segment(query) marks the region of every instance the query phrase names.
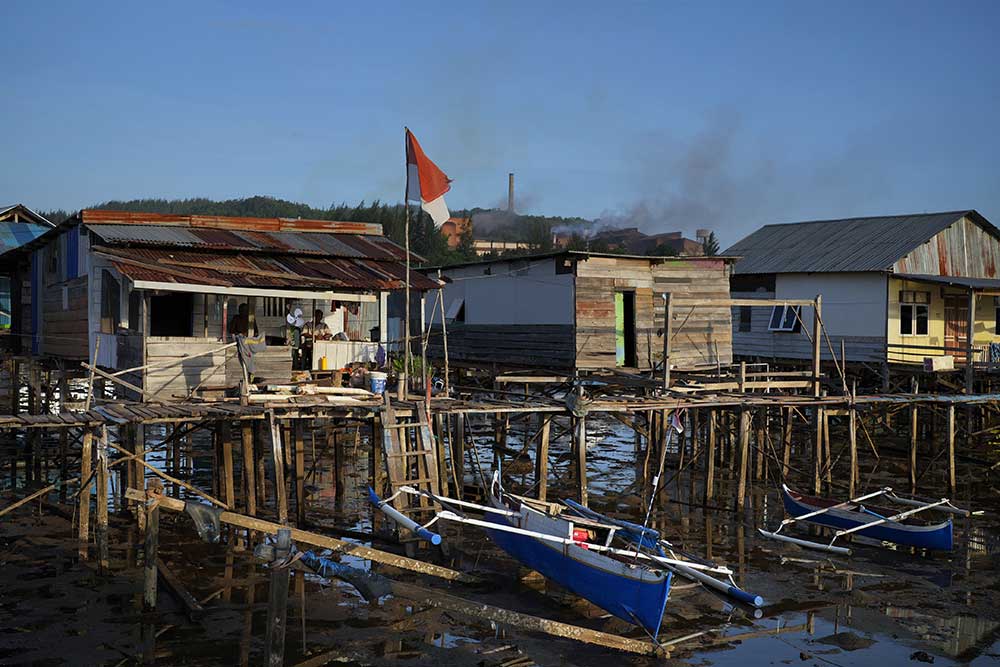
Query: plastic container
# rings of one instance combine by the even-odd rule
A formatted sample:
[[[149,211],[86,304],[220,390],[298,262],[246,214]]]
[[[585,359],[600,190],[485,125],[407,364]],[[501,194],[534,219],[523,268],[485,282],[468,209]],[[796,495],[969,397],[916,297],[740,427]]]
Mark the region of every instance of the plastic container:
[[[369,376],[370,390],[372,393],[381,395],[385,392],[387,376],[387,373],[375,371],[370,371]]]
[[[319,369],[322,370],[328,370],[328,360],[326,356],[325,355],[320,358],[319,363]]]

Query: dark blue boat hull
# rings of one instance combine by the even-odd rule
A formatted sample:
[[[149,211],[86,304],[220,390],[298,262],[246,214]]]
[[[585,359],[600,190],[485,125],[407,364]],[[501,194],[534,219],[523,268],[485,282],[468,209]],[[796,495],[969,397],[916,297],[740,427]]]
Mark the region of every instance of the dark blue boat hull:
[[[869,538],[903,545],[936,550],[949,551],[953,548],[953,528],[951,519],[929,530],[918,526],[908,526],[894,522],[886,523],[860,530],[856,534]],[[837,529],[848,529],[863,525],[863,521],[828,512],[809,518],[804,521]],[[799,501],[783,489],[782,495],[786,513],[792,517],[801,516],[822,508]]]
[[[575,545],[565,546],[554,543],[550,546],[541,540],[527,536],[486,528],[488,535],[499,547],[523,564],[621,619],[642,626],[655,637],[658,633],[670,589],[671,573],[667,572],[661,577],[650,576],[646,579],[619,576],[591,566],[564,554],[564,550],[583,549]],[[495,523],[508,523],[502,515],[487,513],[486,518]],[[637,567],[637,576],[646,571]]]

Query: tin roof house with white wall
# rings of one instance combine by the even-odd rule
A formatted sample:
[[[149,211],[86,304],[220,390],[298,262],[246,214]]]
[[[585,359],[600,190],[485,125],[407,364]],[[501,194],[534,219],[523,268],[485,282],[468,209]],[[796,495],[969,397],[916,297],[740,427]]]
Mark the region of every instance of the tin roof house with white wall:
[[[765,225],[726,250],[724,254],[740,256],[731,276],[731,296],[735,299],[812,299],[820,294],[823,329],[821,347],[823,358],[830,359],[830,350],[852,362],[900,364],[922,364],[927,357],[950,357],[960,366],[971,352],[974,362],[989,361],[990,344],[1000,340],[1000,275],[1000,231],[976,210],[844,219]],[[745,359],[811,359],[813,318],[794,305],[743,306],[733,307],[733,355]]]

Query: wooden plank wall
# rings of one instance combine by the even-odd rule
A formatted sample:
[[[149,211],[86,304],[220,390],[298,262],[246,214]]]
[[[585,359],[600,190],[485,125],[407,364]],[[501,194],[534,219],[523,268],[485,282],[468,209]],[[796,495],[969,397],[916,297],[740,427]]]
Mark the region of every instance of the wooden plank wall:
[[[88,277],[84,275],[64,282],[46,286],[43,293],[43,315],[41,347],[41,353],[62,358],[85,360],[88,356]]]
[[[707,308],[699,304],[706,299],[729,299],[729,269],[724,260],[678,258],[661,261],[629,258],[591,257],[577,263],[576,284],[576,366],[583,370],[615,367],[615,337],[614,294],[618,291],[635,291],[636,305],[637,362],[640,369],[649,369],[662,358],[662,338],[656,334],[663,322],[663,291],[672,293],[674,315],[671,362],[678,370],[732,363],[732,342],[730,308]]]
[[[291,381],[292,365],[291,347],[282,345],[268,345],[265,350],[256,352],[254,356],[254,378],[257,383],[287,383]],[[232,386],[237,386],[242,377],[242,371],[238,359],[233,355],[227,362],[226,371],[227,383]]]
[[[226,363],[229,358],[234,358],[235,353],[233,348],[222,352],[194,357],[179,365],[164,369],[147,370],[146,391],[166,397],[187,396],[190,391],[201,383],[213,386],[227,385]],[[164,363],[205,352],[222,346],[221,342],[214,338],[198,338],[150,337],[146,339],[146,364]]]
[[[493,363],[505,365],[547,368],[573,368],[574,344],[573,329],[572,325],[467,325],[451,321],[448,325],[448,346],[449,360],[455,362],[470,362]],[[436,325],[431,331],[431,337],[428,347],[428,357],[436,359],[443,359],[441,327]]]

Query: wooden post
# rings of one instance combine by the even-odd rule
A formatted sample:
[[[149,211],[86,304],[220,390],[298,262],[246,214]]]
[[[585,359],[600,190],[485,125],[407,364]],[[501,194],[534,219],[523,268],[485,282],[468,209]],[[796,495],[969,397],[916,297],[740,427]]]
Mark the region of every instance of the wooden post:
[[[705,488],[705,501],[714,498],[715,455],[716,443],[716,431],[717,415],[715,410],[709,410],[707,453]]]
[[[789,472],[790,460],[792,445],[793,421],[793,412],[791,407],[787,409],[782,409],[782,415],[783,421],[782,425],[783,429],[782,445],[783,449],[782,455],[783,457],[781,474],[783,482],[787,477]]]
[[[285,488],[284,455],[282,446],[281,429],[272,411],[268,411],[267,417],[271,433],[273,465],[275,472],[275,489],[279,523],[288,524],[288,509],[287,496]]]
[[[671,295],[668,291],[663,294],[664,305],[663,342],[663,390],[668,391],[670,384],[670,363],[671,341],[672,313],[672,305]]]
[[[821,491],[821,485],[824,447],[823,446],[824,409],[817,407],[814,410],[815,434],[814,463],[814,493],[818,495]]]
[[[588,503],[588,492],[587,465],[586,461],[587,453],[586,426],[586,418],[581,416],[578,420],[577,465],[577,472],[579,480],[580,498],[580,503],[586,507]]]
[[[304,427],[301,419],[296,419],[293,423],[295,449],[294,456],[295,489],[296,497],[296,521],[298,526],[302,527],[306,526],[305,480],[304,460],[305,456],[303,433]]]
[[[827,484],[828,490],[832,487],[832,472],[833,460],[830,439],[829,414],[824,408],[823,413],[823,429],[824,455],[824,477]]]
[[[455,439],[452,444],[452,457],[453,473],[458,487],[456,490],[457,498],[461,498],[463,494],[465,467],[465,416],[461,413],[456,414]]]
[[[821,316],[822,296],[817,294],[814,304],[814,311],[812,339],[813,346],[812,355],[813,395],[819,398],[821,391],[820,371],[821,365],[821,349],[820,345],[821,339]]]
[[[947,410],[947,430],[948,446],[949,468],[949,490],[951,495],[954,496],[957,486],[956,471],[955,448],[955,408],[953,403],[949,403]]]
[[[910,486],[911,492],[916,492],[917,476],[917,450],[918,428],[918,409],[915,403],[910,407],[910,439],[909,460]]]
[[[144,551],[144,610],[149,611],[155,609],[157,602],[157,585],[158,571],[157,567],[158,541],[159,511],[158,506],[154,504],[151,509],[148,504],[142,508],[146,515],[146,525]]]
[[[756,447],[753,453],[755,464],[754,479],[758,480],[762,479],[764,470],[764,454],[766,451],[767,427],[766,408],[762,408],[757,411],[757,416],[758,422],[756,430]]]
[[[59,430],[59,455],[60,479],[65,480],[69,478],[68,461],[68,447],[69,431],[66,427]],[[69,402],[69,392],[68,379],[65,370],[61,370],[59,378],[60,412],[67,412],[66,404]],[[67,486],[63,485],[60,489],[59,498],[60,502],[65,502],[67,495]]]
[[[535,463],[536,473],[537,496],[539,500],[546,501],[547,497],[547,488],[548,466],[549,444],[551,421],[552,418],[550,414],[543,414],[542,421],[541,433],[537,450]]]
[[[257,508],[255,482],[255,464],[253,434],[253,428],[251,423],[244,420],[241,424],[241,433],[245,500],[247,513],[251,516],[256,516]]]
[[[741,394],[745,392],[746,376],[746,361],[741,361],[739,365],[738,384],[738,390]]]
[[[145,489],[145,468],[143,464],[145,462],[144,443],[145,428],[142,424],[132,425],[131,432],[132,454],[138,456],[133,464],[124,464],[127,466],[132,466],[132,476],[134,488],[141,489]],[[146,513],[136,506],[136,522],[140,535],[146,528]]]
[[[97,467],[96,481],[97,521],[95,531],[95,536],[98,552],[99,573],[107,574],[109,566],[108,521],[108,458],[107,427],[101,427],[101,434],[97,450]]]
[[[745,408],[741,408],[740,413],[739,435],[740,445],[740,463],[737,498],[737,508],[741,510],[745,507],[745,501],[747,482],[750,430],[750,423],[751,413]]]
[[[976,320],[975,313],[977,298],[975,293],[970,287],[968,298],[967,329],[966,352],[965,383],[965,393],[972,394],[974,390],[974,372],[973,349],[975,324]],[[966,413],[971,414],[971,408],[968,408]]]
[[[89,531],[90,501],[92,482],[91,478],[92,468],[92,450],[93,432],[88,428],[83,434],[81,458],[81,480],[82,486],[79,493],[78,510],[79,521],[78,525],[79,555],[80,559],[86,561],[88,557]]]
[[[849,408],[849,437],[850,459],[850,470],[849,497],[855,498],[859,480],[858,459],[856,429],[856,409],[853,403]]]
[[[287,602],[290,571],[288,567],[276,567],[272,566],[271,570],[266,633],[266,653],[268,657],[268,666],[273,667],[281,667],[284,663],[284,648],[287,614]],[[275,551],[275,562],[280,562],[287,558],[291,547],[291,531],[287,529],[280,529],[278,533]]]

